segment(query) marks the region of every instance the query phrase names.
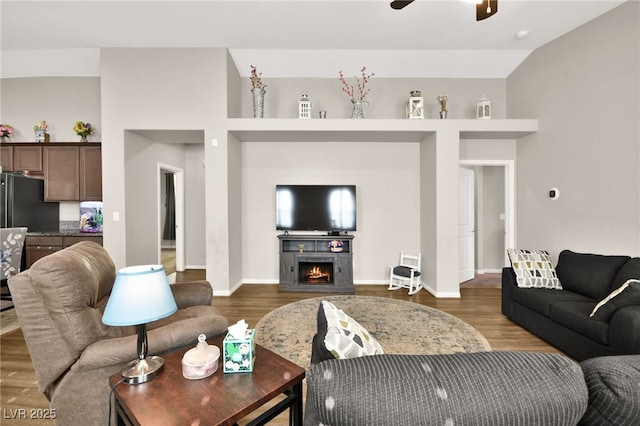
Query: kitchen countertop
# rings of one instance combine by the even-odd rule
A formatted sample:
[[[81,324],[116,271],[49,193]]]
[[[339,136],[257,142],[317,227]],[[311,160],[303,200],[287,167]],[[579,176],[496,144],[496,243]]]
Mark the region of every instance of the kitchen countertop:
[[[64,237],[68,236],[73,237],[102,237],[104,233],[90,232],[81,232],[78,230],[61,230],[57,231],[32,232],[27,232],[27,237],[31,236],[54,237]]]

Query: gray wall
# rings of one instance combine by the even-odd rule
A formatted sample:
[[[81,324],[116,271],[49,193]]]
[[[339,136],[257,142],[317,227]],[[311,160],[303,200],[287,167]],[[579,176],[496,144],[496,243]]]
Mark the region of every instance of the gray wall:
[[[279,261],[277,236],[280,232],[275,230],[275,184],[355,184],[357,188],[357,230],[354,234],[354,281],[363,283],[384,282],[388,275],[388,267],[398,262],[400,250],[416,253],[420,250],[420,217],[419,145],[415,143],[303,142],[259,142],[242,144],[243,277],[246,282],[278,282]]]
[[[39,121],[46,120],[49,126],[50,142],[80,142],[80,137],[72,130],[77,121],[90,122],[95,128],[94,133],[88,137],[89,142],[102,140],[102,128],[100,102],[100,77],[35,77],[33,78],[8,78],[0,79],[2,116],[0,122],[11,124],[17,132],[8,141],[15,142],[34,142],[35,138],[33,130],[33,126]]]
[[[507,86],[509,118],[537,117],[540,123],[540,131],[519,141],[517,145],[517,239],[519,248],[548,249],[555,255],[564,248],[579,251],[636,255],[640,254],[640,108],[640,2],[629,2],[535,51],[507,78]],[[547,194],[550,187],[559,187],[561,196],[557,201],[550,200]]]

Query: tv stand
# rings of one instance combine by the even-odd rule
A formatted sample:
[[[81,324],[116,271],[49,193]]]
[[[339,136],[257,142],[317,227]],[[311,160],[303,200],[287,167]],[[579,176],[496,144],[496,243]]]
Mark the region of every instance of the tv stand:
[[[280,263],[280,291],[354,293],[353,280],[353,259],[352,250],[353,236],[345,235],[291,235],[286,233],[278,235],[279,241]]]

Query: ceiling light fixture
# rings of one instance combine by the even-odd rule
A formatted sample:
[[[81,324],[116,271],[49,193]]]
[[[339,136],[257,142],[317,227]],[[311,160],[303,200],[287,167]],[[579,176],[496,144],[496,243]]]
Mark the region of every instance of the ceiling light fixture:
[[[521,30],[516,33],[516,38],[518,39],[522,39],[526,38],[529,34],[529,30]]]
[[[488,18],[492,16],[498,12],[498,0],[463,0],[463,1],[476,4],[476,21],[480,21]],[[416,0],[394,0],[390,2],[391,9],[400,10],[404,8]]]

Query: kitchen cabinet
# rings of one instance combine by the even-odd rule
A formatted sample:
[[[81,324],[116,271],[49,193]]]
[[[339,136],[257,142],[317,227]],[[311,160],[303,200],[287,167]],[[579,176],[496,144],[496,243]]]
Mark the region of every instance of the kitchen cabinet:
[[[101,149],[100,144],[80,143],[82,144],[66,143],[64,144],[53,144],[43,147],[43,155],[45,187],[45,201],[102,201],[102,172]]]
[[[80,146],[79,150],[80,180],[79,185],[80,201],[102,201],[102,171],[101,150],[101,146]]]
[[[56,143],[0,143],[0,159],[3,171],[8,172],[26,172],[31,175],[45,180],[45,201],[102,201],[102,176],[101,143],[84,143],[58,142]]]
[[[13,170],[16,171],[29,172],[29,174],[41,174],[43,171],[43,157],[42,146],[33,144],[18,144],[13,146]]]
[[[45,179],[44,195],[45,201],[78,201],[80,197],[79,186],[80,179],[79,150],[79,146],[50,146],[44,147],[43,155],[44,169],[44,181]]]
[[[42,174],[43,168],[42,148],[41,144],[27,143],[4,143],[0,145],[0,161],[4,172],[27,172],[30,174]]]
[[[26,266],[28,268],[35,262],[41,258],[53,253],[62,249],[63,239],[61,236],[39,236],[35,237],[27,235],[25,244],[26,248]]]
[[[33,263],[42,258],[79,242],[82,241],[93,241],[101,245],[103,244],[103,240],[102,236],[97,235],[47,235],[43,236],[39,235],[34,236],[27,235],[25,244],[26,258],[26,267],[29,268]]]
[[[3,144],[0,147],[0,164],[2,168],[3,172],[13,172],[13,146]]]

